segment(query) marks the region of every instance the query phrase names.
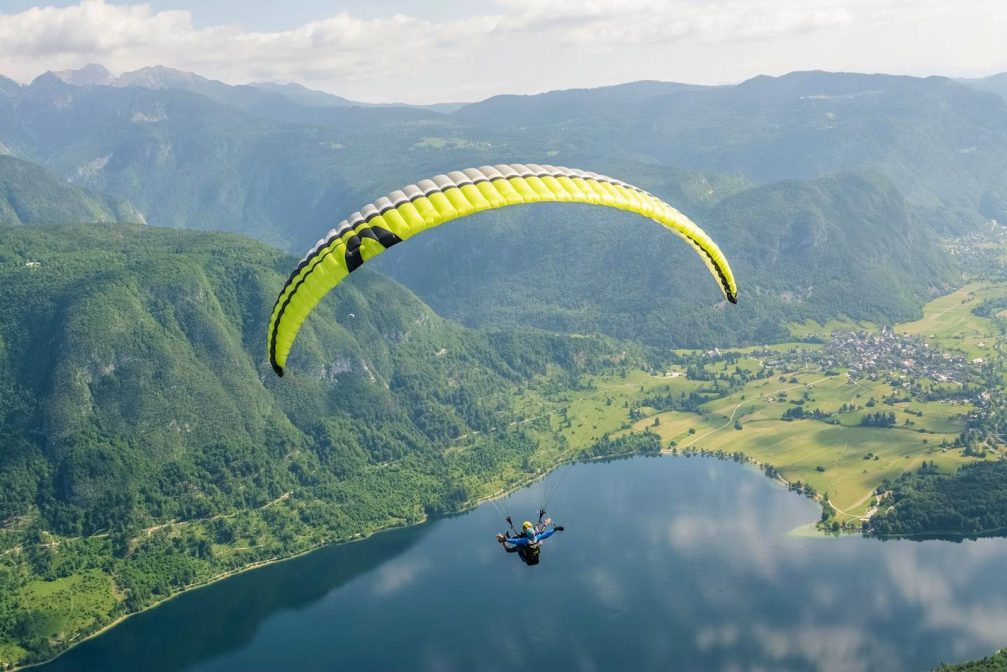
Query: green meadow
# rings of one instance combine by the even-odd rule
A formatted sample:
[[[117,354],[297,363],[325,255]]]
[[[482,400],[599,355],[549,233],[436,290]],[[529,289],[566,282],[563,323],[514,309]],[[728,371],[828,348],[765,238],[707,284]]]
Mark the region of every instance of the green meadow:
[[[604,436],[649,431],[659,435],[666,449],[740,453],[761,464],[771,464],[786,481],[808,483],[817,493],[828,496],[840,521],[858,519],[872,507],[874,490],[886,480],[919,468],[924,461],[935,463],[941,470],[952,471],[973,459],[949,446],[963,429],[970,403],[949,401],[913,401],[890,404],[880,402],[894,391],[886,381],[852,381],[841,371],[826,375],[821,370],[776,371],[772,377],[749,381],[741,390],[702,405],[699,413],[676,411],[660,412],[637,403],[655,392],[689,392],[702,388],[706,383],[687,379],[681,370],[658,376],[635,370],[622,377],[598,376],[579,389],[554,398],[549,428],[571,449],[583,448]],[[972,313],[983,301],[1007,298],[1007,284],[974,283],[927,303],[922,319],[895,326],[895,332],[923,337],[933,346],[971,358],[994,359],[1002,344],[1003,312],[988,318]],[[826,337],[834,329],[878,329],[872,324],[836,321],[823,325],[812,322],[790,326],[795,337]],[[767,348],[751,347],[734,350],[742,359],[730,365],[754,375],[765,365],[754,353]],[[881,411],[895,414],[895,426],[888,428],[860,426],[865,413]],[[808,411],[821,410],[823,419],[782,419],[785,412],[799,403]],[[796,348],[819,348],[814,343],[783,343],[767,347],[781,354]],[[709,372],[725,371],[723,363],[706,365]],[[645,417],[630,420],[630,409],[635,406]],[[695,354],[682,349],[678,355]]]
[[[985,318],[971,312],[985,300],[1007,297],[1007,284],[971,283],[952,293],[936,299],[925,306],[923,319],[898,325],[895,332],[917,335],[944,349],[960,351],[971,359],[978,358],[989,359],[997,353],[996,346],[1001,336],[1000,320]]]

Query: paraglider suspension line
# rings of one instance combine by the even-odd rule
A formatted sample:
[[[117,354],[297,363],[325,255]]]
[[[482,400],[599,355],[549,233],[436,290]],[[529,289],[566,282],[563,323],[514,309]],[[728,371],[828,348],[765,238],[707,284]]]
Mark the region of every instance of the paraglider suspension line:
[[[567,470],[563,470],[557,475],[550,475],[542,480],[542,486],[540,489],[540,519],[559,490],[566,476]]]

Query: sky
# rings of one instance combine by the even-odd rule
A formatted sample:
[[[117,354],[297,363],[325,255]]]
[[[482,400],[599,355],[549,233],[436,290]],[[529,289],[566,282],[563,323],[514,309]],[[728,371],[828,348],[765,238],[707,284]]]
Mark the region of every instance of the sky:
[[[472,101],[503,93],[535,93],[555,89],[591,87],[645,79],[705,84],[735,83],[760,74],[776,75],[809,69],[975,77],[1007,71],[1007,0],[595,0],[255,0],[154,0],[144,3],[116,0],[57,1],[45,4],[26,0],[0,0],[0,73],[25,84],[43,72],[100,63],[116,74],[153,65],[164,65],[235,84],[259,81],[294,82],[361,101],[426,103]]]

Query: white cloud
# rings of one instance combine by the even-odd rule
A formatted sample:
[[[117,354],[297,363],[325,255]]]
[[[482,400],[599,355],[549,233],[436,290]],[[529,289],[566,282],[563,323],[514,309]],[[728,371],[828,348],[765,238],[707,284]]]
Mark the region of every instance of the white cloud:
[[[158,63],[234,83],[262,80],[297,82],[364,100],[429,102],[478,98],[502,92],[526,92],[645,79],[722,83],[761,74],[780,74],[790,70],[816,68],[933,74],[984,73],[1007,68],[1001,37],[1007,30],[1007,4],[999,0],[975,0],[967,6],[935,0],[895,0],[881,4],[870,0],[505,0],[477,5],[477,12],[437,21],[403,13],[364,19],[344,11],[282,31],[246,30],[237,16],[233,24],[200,26],[188,10],[156,11],[146,4],[113,5],[101,0],[85,0],[71,7],[38,7],[15,14],[0,14],[0,70],[23,82],[48,69],[74,68],[98,61],[117,73]]]
[[[769,39],[784,35],[830,28],[848,24],[852,19],[850,12],[834,0],[807,0],[803,2],[782,2],[778,0],[725,0],[718,2],[627,0],[616,2],[584,2],[577,0],[554,0],[547,2],[532,0],[504,0],[516,28],[528,28],[558,33],[566,43],[577,44],[598,48],[613,48],[642,43],[664,43],[685,40],[716,42],[735,40]]]

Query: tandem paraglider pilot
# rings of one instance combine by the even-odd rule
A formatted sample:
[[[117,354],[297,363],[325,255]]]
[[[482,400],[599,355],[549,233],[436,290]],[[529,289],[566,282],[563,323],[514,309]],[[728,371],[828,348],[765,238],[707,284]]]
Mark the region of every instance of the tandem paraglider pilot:
[[[515,529],[509,515],[506,519],[511,526],[512,536],[502,533],[497,534],[497,540],[507,553],[517,553],[523,562],[530,566],[539,563],[541,548],[542,543],[556,532],[563,531],[565,527],[558,525],[554,525],[550,518],[542,519],[546,511],[540,510],[538,523],[533,525],[530,521],[525,521],[520,532]]]

